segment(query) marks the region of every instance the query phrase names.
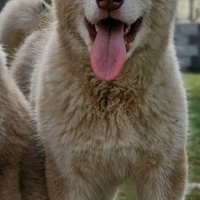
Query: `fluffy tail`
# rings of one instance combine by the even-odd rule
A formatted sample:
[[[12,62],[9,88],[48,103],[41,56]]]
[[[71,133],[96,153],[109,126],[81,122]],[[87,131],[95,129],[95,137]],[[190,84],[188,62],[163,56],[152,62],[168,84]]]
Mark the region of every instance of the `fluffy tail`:
[[[50,18],[50,13],[51,7],[48,5],[42,0],[10,0],[5,6],[3,10],[0,15],[0,43],[2,43],[5,49],[6,53],[10,54],[11,53],[23,42],[24,38],[32,32],[36,30],[41,29],[47,26],[49,18]]]

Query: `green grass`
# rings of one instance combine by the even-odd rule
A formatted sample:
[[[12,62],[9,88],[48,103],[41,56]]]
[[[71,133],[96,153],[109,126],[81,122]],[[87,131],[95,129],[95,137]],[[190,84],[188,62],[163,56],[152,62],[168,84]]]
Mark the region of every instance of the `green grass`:
[[[188,74],[184,74],[183,77],[185,81],[185,85],[187,89],[188,98],[189,112],[189,116],[190,122],[189,131],[188,145],[189,165],[190,169],[189,180],[191,182],[196,182],[200,183],[200,75]]]
[[[189,127],[188,149],[189,170],[189,182],[196,183],[200,183],[200,75],[198,74],[183,74],[183,78],[185,82],[185,86],[187,90],[188,99],[189,113],[190,126]],[[187,200],[200,200],[200,189],[194,188],[187,197]]]
[[[135,193],[134,184],[129,182],[128,180],[128,182],[124,184],[120,190],[120,192],[119,192],[117,200],[136,200],[135,195],[136,197]]]
[[[188,100],[189,114],[189,134],[187,152],[188,152],[189,170],[189,182],[194,183],[200,183],[200,74],[183,74],[183,78],[185,87],[187,91]],[[134,185],[129,182],[127,182],[121,189],[119,193],[118,200],[136,200],[135,196]],[[186,200],[200,200],[200,190],[194,187],[186,197]]]
[[[51,4],[51,0],[44,0],[49,4]]]
[[[200,200],[200,190],[196,188],[194,188],[191,192],[186,198],[186,200]]]

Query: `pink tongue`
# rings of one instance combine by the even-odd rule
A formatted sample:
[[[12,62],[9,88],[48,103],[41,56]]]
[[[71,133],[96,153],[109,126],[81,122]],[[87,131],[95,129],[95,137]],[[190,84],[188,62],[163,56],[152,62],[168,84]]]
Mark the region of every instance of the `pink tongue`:
[[[108,20],[108,19],[100,22],[99,24],[97,33],[96,38],[92,47],[91,53],[90,56],[92,68],[96,76],[100,79],[106,81],[110,81],[116,78],[120,72],[123,66],[126,59],[126,49],[124,39],[124,24],[121,22],[113,20]]]

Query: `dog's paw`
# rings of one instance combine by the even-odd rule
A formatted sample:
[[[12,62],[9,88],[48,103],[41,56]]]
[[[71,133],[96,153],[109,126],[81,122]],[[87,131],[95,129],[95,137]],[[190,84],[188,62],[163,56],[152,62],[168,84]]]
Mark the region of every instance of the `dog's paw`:
[[[1,45],[0,46],[0,68],[3,68],[1,67],[6,65],[6,54],[3,49]]]

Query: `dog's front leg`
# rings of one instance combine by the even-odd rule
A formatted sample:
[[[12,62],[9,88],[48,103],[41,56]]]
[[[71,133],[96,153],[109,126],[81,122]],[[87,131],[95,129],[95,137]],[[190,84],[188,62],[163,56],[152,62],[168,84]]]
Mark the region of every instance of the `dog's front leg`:
[[[73,165],[75,166],[70,169],[66,168],[66,172],[65,176],[59,169],[52,156],[47,153],[46,162],[46,174],[48,191],[50,200],[114,200],[118,189],[118,185],[108,181],[108,176],[105,169],[100,175],[97,169],[95,171],[91,168],[85,167],[83,162],[82,166]]]
[[[185,150],[183,150],[178,152],[173,158],[169,160],[160,158],[156,161],[156,160],[149,161],[142,166],[141,163],[139,164],[136,176],[136,187],[138,198],[138,200],[184,200],[185,190],[187,175],[187,160]]]
[[[4,163],[2,167],[2,164],[0,160],[0,199],[3,200],[21,200],[21,195],[19,191],[19,180],[18,173],[19,169],[16,163],[15,163],[16,165],[10,163],[6,163],[8,164],[4,166]],[[0,154],[1,157],[3,155],[1,154]]]

